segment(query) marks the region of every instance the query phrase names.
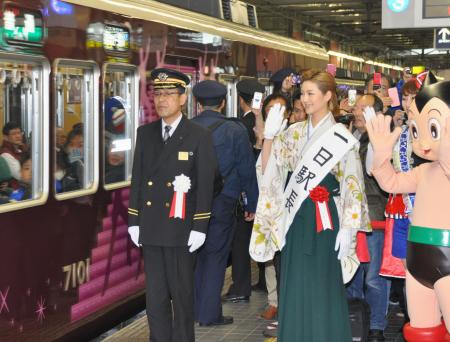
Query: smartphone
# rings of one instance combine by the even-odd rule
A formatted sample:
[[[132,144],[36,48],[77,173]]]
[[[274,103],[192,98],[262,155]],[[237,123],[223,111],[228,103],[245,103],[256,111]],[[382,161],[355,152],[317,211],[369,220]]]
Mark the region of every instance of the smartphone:
[[[381,88],[381,73],[377,73],[377,72],[373,74],[373,90],[377,90]]]
[[[259,92],[255,92],[253,98],[252,103],[252,107],[253,109],[257,109],[259,110],[261,108],[263,93]]]
[[[327,72],[333,76],[336,76],[336,65],[332,64],[327,64],[326,71]]]
[[[348,94],[348,104],[353,107],[356,103],[357,92],[356,89],[349,89]]]
[[[400,101],[398,91],[396,87],[391,87],[393,88],[389,88],[388,91],[389,96],[392,100],[392,102],[391,107],[395,107],[400,106]]]

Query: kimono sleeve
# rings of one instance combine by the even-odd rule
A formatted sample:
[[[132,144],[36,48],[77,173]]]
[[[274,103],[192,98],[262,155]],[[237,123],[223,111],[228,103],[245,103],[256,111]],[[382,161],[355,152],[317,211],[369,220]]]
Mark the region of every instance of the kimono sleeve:
[[[365,189],[363,171],[358,151],[359,145],[357,144],[350,150],[338,164],[338,168],[336,176],[340,184],[340,201],[339,205],[340,209],[340,227],[344,229],[355,229],[363,231],[371,231],[370,221],[367,201],[365,193]]]

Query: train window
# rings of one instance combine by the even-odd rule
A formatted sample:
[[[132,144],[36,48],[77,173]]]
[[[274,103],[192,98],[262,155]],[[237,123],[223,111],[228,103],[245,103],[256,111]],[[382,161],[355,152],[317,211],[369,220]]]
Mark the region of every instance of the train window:
[[[105,65],[103,70],[104,108],[104,187],[108,190],[129,186],[131,178],[132,163],[136,131],[139,121],[138,111],[139,79],[136,67],[132,65],[124,64],[112,63]]]
[[[237,81],[235,76],[227,74],[218,74],[218,81],[227,87],[226,111],[226,117],[237,117],[238,112],[239,108],[239,102],[237,93],[236,89],[236,85]]]
[[[98,86],[99,70],[95,62],[64,59],[57,59],[54,63],[53,78],[54,82],[55,144],[53,149],[54,153],[54,183],[56,198],[62,200],[87,195],[95,192],[98,186],[99,152],[98,134],[99,130],[98,119],[99,121]]]
[[[0,53],[0,136],[1,140],[0,153],[0,212],[4,212],[41,204],[47,200],[48,194],[48,110],[49,76],[50,68],[46,59],[42,57],[27,56],[5,53]]]

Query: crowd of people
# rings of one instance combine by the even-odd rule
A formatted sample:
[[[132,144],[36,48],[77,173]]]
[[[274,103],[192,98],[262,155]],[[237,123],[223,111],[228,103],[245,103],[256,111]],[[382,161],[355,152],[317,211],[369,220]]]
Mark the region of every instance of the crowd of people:
[[[374,127],[388,117],[389,130],[401,133],[390,152],[396,172],[404,172],[430,160],[414,153],[410,147],[418,132],[409,128],[410,116],[417,107],[414,100],[426,80],[433,82],[433,74],[413,75],[408,67],[396,87],[388,75],[381,75],[381,82],[374,82],[374,74],[368,77],[363,91],[358,91],[353,102],[345,94],[338,97],[335,77],[324,71],[305,70],[300,75],[288,67],[275,73],[271,79],[274,91],[259,104],[255,104],[255,93],[264,93],[265,87],[255,79],[246,79],[237,83],[240,113],[237,119],[226,119],[222,113],[226,105],[227,88],[215,80],[202,81],[192,88],[200,108],[201,114],[189,122],[181,113],[189,80],[183,73],[169,69],[153,70],[155,106],[161,119],[139,129],[134,161],[129,213],[129,233],[133,242],[144,249],[147,283],[147,311],[152,341],[194,341],[194,321],[203,326],[233,324],[233,317],[223,315],[221,302],[250,302],[252,290],[267,291],[267,308],[260,317],[269,321],[263,335],[278,337],[278,341],[352,341],[352,335],[349,318],[348,299],[355,298],[363,300],[370,306],[369,341],[383,341],[389,303],[401,300],[406,323],[409,319],[404,296],[407,238],[414,203],[413,194],[389,193],[380,188],[378,175],[380,171],[378,131]],[[228,264],[232,265],[232,283],[225,296],[221,297],[225,271]],[[251,285],[251,258],[258,262],[259,282]],[[400,103],[394,106],[392,87],[397,93]]]

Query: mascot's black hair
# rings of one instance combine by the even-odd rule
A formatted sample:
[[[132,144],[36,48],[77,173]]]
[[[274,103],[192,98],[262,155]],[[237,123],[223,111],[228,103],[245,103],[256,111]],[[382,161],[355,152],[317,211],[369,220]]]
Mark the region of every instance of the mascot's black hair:
[[[430,71],[421,89],[415,98],[415,103],[420,114],[424,107],[432,98],[437,97],[445,103],[450,107],[450,81],[444,81],[438,82],[434,75]]]

